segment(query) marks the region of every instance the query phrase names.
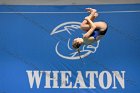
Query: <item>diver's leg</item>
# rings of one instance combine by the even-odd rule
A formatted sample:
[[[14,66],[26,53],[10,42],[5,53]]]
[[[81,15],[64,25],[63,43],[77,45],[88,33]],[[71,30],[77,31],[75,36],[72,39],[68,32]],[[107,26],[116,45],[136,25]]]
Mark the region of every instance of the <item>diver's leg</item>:
[[[91,14],[87,17],[89,17],[89,19],[93,21],[97,15],[97,10],[95,9],[90,8],[86,8],[87,12],[89,12]]]
[[[81,26],[80,26],[82,30],[87,31],[90,29],[90,26],[87,20],[85,18],[84,20],[81,24]],[[96,12],[96,10],[91,8],[87,8],[86,10],[90,11],[90,15],[88,17],[89,19],[94,20],[95,18],[95,16],[94,16]]]

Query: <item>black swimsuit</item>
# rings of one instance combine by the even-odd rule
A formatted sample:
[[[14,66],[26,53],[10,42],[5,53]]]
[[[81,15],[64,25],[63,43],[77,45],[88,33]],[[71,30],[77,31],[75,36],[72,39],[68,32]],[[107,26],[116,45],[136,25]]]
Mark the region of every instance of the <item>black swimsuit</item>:
[[[97,36],[101,35],[105,35],[108,29],[108,25],[107,27],[104,31],[100,31],[100,29],[99,28],[95,29],[91,35],[92,36],[96,39]]]

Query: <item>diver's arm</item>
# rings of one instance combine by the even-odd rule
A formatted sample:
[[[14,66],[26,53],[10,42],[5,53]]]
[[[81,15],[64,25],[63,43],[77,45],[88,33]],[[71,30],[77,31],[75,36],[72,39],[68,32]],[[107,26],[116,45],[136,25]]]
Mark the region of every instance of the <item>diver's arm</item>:
[[[92,21],[87,17],[85,19],[88,21],[91,28],[90,27],[89,32],[88,30],[86,34],[84,34],[83,38],[89,38],[91,34],[92,34],[96,27]]]

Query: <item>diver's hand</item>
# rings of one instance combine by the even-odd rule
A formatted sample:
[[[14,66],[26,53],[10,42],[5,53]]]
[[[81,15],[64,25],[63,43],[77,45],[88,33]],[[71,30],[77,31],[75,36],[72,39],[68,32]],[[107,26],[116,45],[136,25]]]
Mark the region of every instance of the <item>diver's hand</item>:
[[[91,35],[87,33],[83,35],[83,38],[89,38],[90,36]]]

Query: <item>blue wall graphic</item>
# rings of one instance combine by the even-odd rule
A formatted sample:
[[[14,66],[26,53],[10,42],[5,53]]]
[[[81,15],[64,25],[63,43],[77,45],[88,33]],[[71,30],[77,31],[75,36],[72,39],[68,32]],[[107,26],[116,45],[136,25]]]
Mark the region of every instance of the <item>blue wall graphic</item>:
[[[35,5],[37,6],[27,5],[0,5],[0,93],[133,93],[139,93],[140,89],[140,79],[140,39],[139,35],[140,33],[139,29],[140,21],[140,4],[123,4],[121,5],[73,5],[55,6]],[[99,74],[102,71],[108,71],[112,74],[112,71],[125,71],[125,87],[123,90],[118,81],[117,84],[117,89],[112,89],[113,83],[109,89],[103,89],[99,86],[98,79],[95,79],[95,83],[96,89],[82,89],[78,88],[74,89],[54,88],[44,88],[45,84],[45,75],[43,75],[40,83],[40,87],[38,89],[35,82],[32,89],[30,88],[29,79],[26,70],[36,71],[71,71],[73,76],[70,80],[75,82],[77,71],[81,71],[83,75],[86,84],[89,84],[89,82],[84,75],[86,71],[98,71]],[[84,47],[84,51],[81,51],[81,55],[85,58],[80,59],[79,55],[76,51],[72,49],[71,45],[74,38],[78,37],[82,37],[83,32],[79,28],[80,23],[88,14],[84,9],[88,7],[97,9],[99,13],[99,17],[94,21],[106,21],[109,26],[107,34],[100,41],[95,44],[91,46],[84,46],[80,49],[82,50]]]

